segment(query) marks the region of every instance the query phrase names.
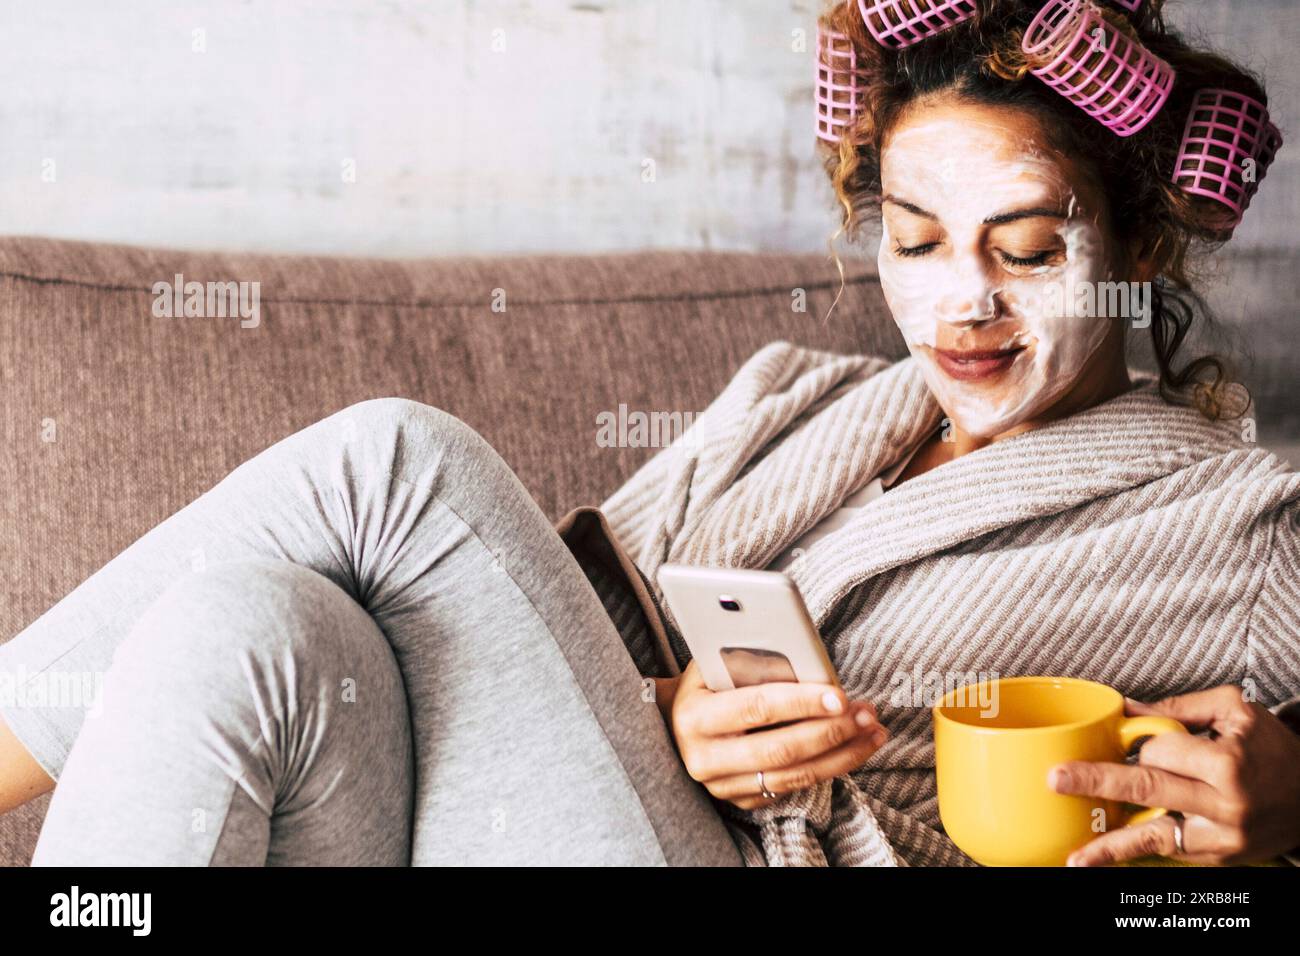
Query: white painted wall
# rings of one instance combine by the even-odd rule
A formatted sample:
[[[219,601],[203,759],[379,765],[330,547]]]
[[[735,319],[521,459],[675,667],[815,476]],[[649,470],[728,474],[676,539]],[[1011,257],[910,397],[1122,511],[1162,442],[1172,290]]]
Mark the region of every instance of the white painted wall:
[[[652,247],[821,250],[833,223],[830,191],[813,156],[810,35],[821,0],[312,0],[9,0],[0,13],[5,46],[0,74],[0,231],[178,246],[412,256],[469,252],[590,251]],[[1266,73],[1284,129],[1300,101],[1300,68],[1293,53],[1300,35],[1300,0],[1171,0],[1170,6]],[[1300,129],[1297,125],[1236,245],[1296,248],[1300,205]],[[344,182],[344,161],[355,161],[355,183]],[[644,161],[654,160],[655,182],[643,182]]]

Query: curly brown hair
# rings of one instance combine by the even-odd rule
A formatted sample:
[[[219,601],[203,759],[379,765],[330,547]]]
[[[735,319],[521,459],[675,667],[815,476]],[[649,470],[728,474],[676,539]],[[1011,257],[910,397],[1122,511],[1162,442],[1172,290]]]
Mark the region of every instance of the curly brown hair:
[[[1162,395],[1170,402],[1193,405],[1211,420],[1241,416],[1249,403],[1248,392],[1232,383],[1226,358],[1204,354],[1177,368],[1174,360],[1198,313],[1210,321],[1209,308],[1193,287],[1189,254],[1214,248],[1227,239],[1222,226],[1222,206],[1190,195],[1170,181],[1194,95],[1202,88],[1219,87],[1268,103],[1262,83],[1250,72],[1217,53],[1193,48],[1163,22],[1163,0],[1147,0],[1135,15],[1096,2],[1105,18],[1172,66],[1177,77],[1165,106],[1145,128],[1128,137],[1119,137],[1028,72],[1037,65],[1020,49],[1024,32],[1044,0],[977,0],[977,15],[939,35],[900,50],[885,48],[869,34],[855,0],[837,0],[820,19],[823,29],[846,35],[856,54],[857,84],[864,93],[856,120],[842,129],[838,146],[822,142],[826,167],[842,208],[840,231],[853,240],[859,233],[865,209],[878,212],[881,194],[881,144],[910,102],[922,96],[949,92],[977,103],[1023,109],[1034,114],[1053,147],[1078,160],[1106,195],[1116,237],[1154,265],[1152,339]]]

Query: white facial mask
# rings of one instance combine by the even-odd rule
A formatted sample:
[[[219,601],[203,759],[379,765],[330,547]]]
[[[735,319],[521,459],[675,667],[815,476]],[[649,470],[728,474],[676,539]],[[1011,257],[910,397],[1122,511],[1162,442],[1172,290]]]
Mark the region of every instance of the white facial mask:
[[[879,276],[888,306],[937,401],[957,426],[972,436],[994,437],[1046,411],[1071,387],[1107,335],[1112,319],[1075,314],[1073,290],[1110,279],[1101,231],[1080,207],[1060,164],[1003,128],[978,119],[938,118],[901,128],[886,145],[884,192],[930,212],[938,222],[926,229],[944,240],[924,256],[908,257],[897,253],[886,222],[878,255]],[[1038,207],[1066,213],[1055,231],[1065,247],[1058,264],[1008,267],[1001,258],[986,218]],[[1004,370],[974,381],[954,377],[936,355],[1013,349],[1023,347]]]

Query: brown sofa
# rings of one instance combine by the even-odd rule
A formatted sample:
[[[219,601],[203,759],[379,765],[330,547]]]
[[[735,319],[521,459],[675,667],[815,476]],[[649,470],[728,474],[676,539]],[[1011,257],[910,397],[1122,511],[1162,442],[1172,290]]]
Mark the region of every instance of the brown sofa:
[[[597,441],[597,415],[625,405],[631,411],[701,411],[746,357],[776,338],[828,349],[902,357],[906,352],[886,313],[871,264],[848,262],[843,297],[826,318],[841,281],[831,262],[820,255],[677,253],[411,261],[351,260],[167,251],[29,238],[0,239],[0,371],[4,400],[0,490],[0,555],[0,642],[13,636],[133,540],[274,441],[348,404],[374,397],[402,395],[445,408],[471,424],[494,444],[553,520],[577,504],[598,502],[655,449],[602,447]],[[1284,444],[1300,433],[1289,331],[1300,275],[1290,262],[1251,257],[1236,264],[1213,294],[1226,320],[1250,331],[1245,343],[1272,343],[1249,379],[1259,401],[1261,432]],[[243,329],[238,318],[155,317],[153,283],[172,282],[178,272],[190,281],[260,281],[260,325]],[[48,800],[42,799],[0,818],[0,865],[28,862]],[[806,294],[806,312],[792,309],[799,288]]]
[[[678,253],[425,261],[350,260],[194,253],[24,238],[0,240],[0,369],[4,398],[0,525],[5,570],[0,578],[0,641],[10,638],[141,534],[221,479],[233,467],[285,435],[353,402],[395,394],[437,405],[466,420],[492,442],[553,519],[579,503],[598,502],[655,449],[602,447],[596,440],[599,412],[701,411],[748,355],[780,337],[823,348],[902,355],[905,351],[887,317],[871,269],[850,264],[844,293],[833,315],[824,319],[841,281],[830,260],[817,256]],[[260,281],[260,325],[244,328],[238,318],[155,318],[153,283],[185,281]],[[43,798],[0,818],[0,864],[28,862],[47,803]],[[792,309],[797,288],[806,292],[806,312]],[[497,289],[504,290],[505,312],[492,310]]]

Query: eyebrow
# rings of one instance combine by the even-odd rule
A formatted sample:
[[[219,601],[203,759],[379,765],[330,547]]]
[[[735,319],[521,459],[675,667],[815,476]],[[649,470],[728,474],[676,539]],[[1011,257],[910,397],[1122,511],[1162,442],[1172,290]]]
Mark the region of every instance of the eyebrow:
[[[1057,208],[1037,206],[997,214],[983,219],[983,224],[998,225],[1009,223],[1029,218],[1043,217],[1063,220],[1067,218],[1063,210]],[[893,204],[917,216],[934,221],[938,221],[938,216],[912,203],[890,194],[882,196],[882,202]]]

